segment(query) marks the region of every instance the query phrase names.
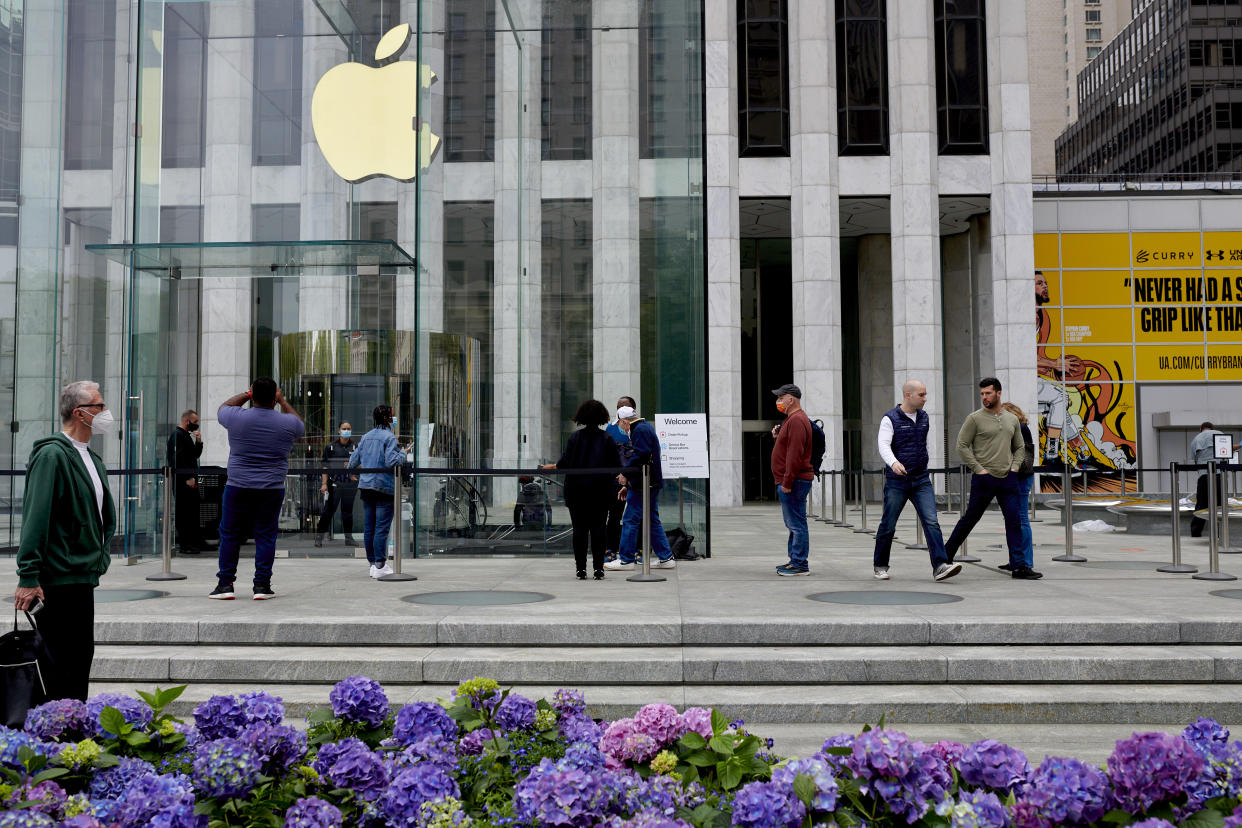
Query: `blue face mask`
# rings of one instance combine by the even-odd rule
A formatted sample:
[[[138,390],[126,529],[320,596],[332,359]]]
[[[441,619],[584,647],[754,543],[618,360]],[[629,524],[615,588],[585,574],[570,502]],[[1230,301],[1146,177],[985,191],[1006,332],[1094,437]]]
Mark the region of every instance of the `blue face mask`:
[[[352,435],[352,430],[348,429],[342,429],[339,433],[341,438],[350,438]]]
[[[398,423],[398,419],[394,416],[390,424],[390,428],[395,432],[397,428]]]

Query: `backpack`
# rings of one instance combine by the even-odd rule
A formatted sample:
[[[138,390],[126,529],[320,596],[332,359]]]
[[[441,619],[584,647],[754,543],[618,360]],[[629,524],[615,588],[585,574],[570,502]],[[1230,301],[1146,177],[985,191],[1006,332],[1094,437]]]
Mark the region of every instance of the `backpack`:
[[[681,527],[666,531],[666,535],[675,560],[696,561],[701,557],[691,545],[694,540],[694,535],[688,535]]]
[[[823,424],[822,420],[816,419],[811,421],[812,436],[811,459],[811,464],[814,471],[818,473],[822,462],[826,453],[826,435],[823,429]]]

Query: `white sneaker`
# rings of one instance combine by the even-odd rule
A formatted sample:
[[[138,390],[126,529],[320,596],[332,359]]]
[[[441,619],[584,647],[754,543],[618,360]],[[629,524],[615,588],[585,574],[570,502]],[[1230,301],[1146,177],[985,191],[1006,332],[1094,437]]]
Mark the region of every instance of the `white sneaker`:
[[[676,562],[672,557],[670,559],[664,560],[657,559],[657,561],[653,562],[650,569],[676,569]]]
[[[369,566],[369,576],[374,579],[379,577],[379,571],[377,567],[373,564]]]
[[[608,571],[632,571],[635,567],[635,563],[627,563],[623,562],[619,559],[607,562],[604,565],[604,569]]]
[[[377,579],[385,575],[392,574],[394,571],[389,563],[387,561],[384,566],[376,569],[374,576]]]
[[[890,578],[889,567],[875,567],[873,571],[874,578],[878,580],[889,580]]]

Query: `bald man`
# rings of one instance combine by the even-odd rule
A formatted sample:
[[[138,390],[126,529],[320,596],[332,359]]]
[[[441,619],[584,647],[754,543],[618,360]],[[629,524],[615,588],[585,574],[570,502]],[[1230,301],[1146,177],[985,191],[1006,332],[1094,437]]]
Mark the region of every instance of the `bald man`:
[[[928,472],[929,458],[929,418],[924,409],[927,397],[926,385],[919,380],[909,380],[902,387],[903,402],[885,414],[881,421],[878,436],[878,451],[886,465],[883,515],[877,531],[873,562],[874,578],[888,581],[890,554],[896,523],[908,500],[913,503],[926,535],[934,580],[939,581],[953,577],[961,571],[961,564],[949,562],[937,516],[934,489]]]

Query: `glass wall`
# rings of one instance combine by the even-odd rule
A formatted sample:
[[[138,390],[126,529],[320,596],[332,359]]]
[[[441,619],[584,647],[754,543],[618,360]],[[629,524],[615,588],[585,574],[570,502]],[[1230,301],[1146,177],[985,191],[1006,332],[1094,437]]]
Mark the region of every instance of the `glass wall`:
[[[602,0],[199,0],[74,0],[61,4],[0,2],[0,405],[10,416],[0,446],[8,468],[22,469],[34,440],[56,431],[55,392],[68,380],[96,378],[122,426],[101,448],[111,468],[157,468],[182,410],[201,412],[205,467],[226,464],[229,445],[215,409],[261,374],[275,377],[308,424],[297,447],[280,527],[291,545],[307,546],[317,504],[313,468],[342,418],[361,436],[377,403],[392,403],[411,462],[403,521],[408,552],[420,554],[549,554],[569,551],[559,481],[535,473],[535,465],[558,457],[581,400],[635,395],[643,415],[702,412],[706,406],[701,8],[699,2],[617,4]],[[113,488],[124,507],[121,545],[132,554],[155,554],[160,536],[160,486],[139,476]],[[695,480],[681,492],[689,531],[704,538],[706,482]],[[8,522],[0,532],[11,546],[20,522],[21,479],[0,481]],[[352,554],[337,535],[316,554]],[[383,242],[369,259],[346,243]]]

